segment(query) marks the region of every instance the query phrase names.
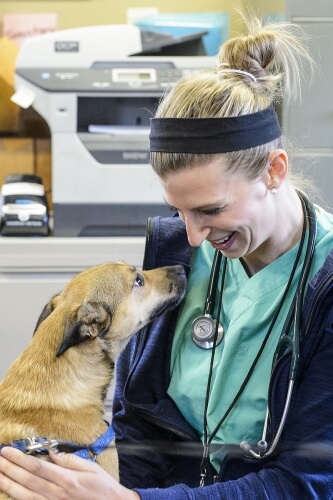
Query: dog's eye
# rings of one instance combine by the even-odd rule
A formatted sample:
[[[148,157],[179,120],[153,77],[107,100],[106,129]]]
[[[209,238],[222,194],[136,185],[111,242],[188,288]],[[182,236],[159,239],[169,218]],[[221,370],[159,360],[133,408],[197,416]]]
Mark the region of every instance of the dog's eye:
[[[144,286],[144,279],[142,275],[138,273],[135,280],[134,285],[135,286]]]

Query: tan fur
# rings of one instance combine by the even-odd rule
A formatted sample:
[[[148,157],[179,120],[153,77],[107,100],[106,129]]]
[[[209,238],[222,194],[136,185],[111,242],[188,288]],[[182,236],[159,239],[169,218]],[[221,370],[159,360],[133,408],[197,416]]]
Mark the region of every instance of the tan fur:
[[[163,311],[177,305],[184,295],[186,280],[181,265],[142,272],[124,263],[107,263],[89,268],[73,278],[60,294],[54,297],[44,309],[38,321],[35,333],[26,349],[11,366],[0,386],[0,444],[10,443],[15,440],[35,436],[89,445],[107,430],[103,419],[105,395],[113,376],[114,362],[133,334]],[[112,475],[118,478],[118,463],[115,448],[111,447],[97,457],[97,462]],[[0,492],[0,498],[6,498]]]

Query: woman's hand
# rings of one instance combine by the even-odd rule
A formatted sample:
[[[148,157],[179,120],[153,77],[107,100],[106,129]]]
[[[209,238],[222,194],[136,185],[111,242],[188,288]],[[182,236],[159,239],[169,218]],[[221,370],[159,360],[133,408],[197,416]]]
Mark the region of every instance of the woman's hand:
[[[44,499],[99,500],[139,500],[139,495],[133,491],[127,489],[122,486],[97,464],[71,454],[61,454],[50,453],[52,463],[24,454],[18,450],[10,447],[6,447],[1,450],[0,457],[0,491],[4,491],[16,500],[40,500]]]

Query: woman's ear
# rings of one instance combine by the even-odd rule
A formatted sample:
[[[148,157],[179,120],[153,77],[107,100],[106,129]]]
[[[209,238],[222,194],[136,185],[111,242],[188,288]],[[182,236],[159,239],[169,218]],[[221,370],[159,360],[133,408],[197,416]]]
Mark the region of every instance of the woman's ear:
[[[278,149],[271,152],[269,156],[269,164],[268,173],[269,177],[267,187],[272,190],[273,188],[278,189],[281,185],[285,179],[288,173],[289,164],[288,163],[288,157],[286,152],[282,149]]]

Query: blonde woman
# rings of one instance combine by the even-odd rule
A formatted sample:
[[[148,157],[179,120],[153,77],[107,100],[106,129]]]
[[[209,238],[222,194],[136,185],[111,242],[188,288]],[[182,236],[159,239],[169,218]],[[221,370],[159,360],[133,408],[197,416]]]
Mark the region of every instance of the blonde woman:
[[[333,288],[333,216],[311,202],[291,179],[288,156],[275,110],[275,103],[298,90],[300,64],[312,61],[301,43],[297,27],[283,23],[264,26],[254,19],[248,23],[249,33],[228,41],[221,47],[217,68],[184,78],[166,94],[151,122],[151,162],[163,185],[166,201],[176,213],[175,217],[149,220],[144,267],[149,268],[175,263],[184,265],[188,275],[187,294],[177,313],[165,314],[138,334],[119,360],[114,408],[114,426],[120,460],[120,485],[95,465],[73,456],[52,455],[53,464],[39,461],[10,448],[3,448],[0,460],[0,488],[18,499],[168,499],[310,499],[331,500],[333,492],[333,369]]]

